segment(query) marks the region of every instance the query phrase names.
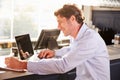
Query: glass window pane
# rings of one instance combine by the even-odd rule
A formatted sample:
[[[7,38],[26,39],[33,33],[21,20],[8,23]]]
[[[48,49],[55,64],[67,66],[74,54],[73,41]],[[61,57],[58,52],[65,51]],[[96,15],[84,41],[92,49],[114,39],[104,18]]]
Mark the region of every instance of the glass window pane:
[[[11,29],[10,31],[11,27],[10,29],[11,24],[10,20],[11,22],[11,20],[4,18],[0,18],[0,40],[5,39],[10,39],[10,37],[11,31],[10,33]]]
[[[10,0],[0,0],[0,40],[6,39],[10,39],[11,35],[11,17],[12,9],[12,5],[11,7],[12,4]]]
[[[13,28],[13,37],[17,36],[15,35],[29,34],[30,34],[30,37],[35,38],[37,37],[38,31],[38,25],[35,21],[35,15],[30,13],[16,13],[18,14],[14,15],[14,19]]]

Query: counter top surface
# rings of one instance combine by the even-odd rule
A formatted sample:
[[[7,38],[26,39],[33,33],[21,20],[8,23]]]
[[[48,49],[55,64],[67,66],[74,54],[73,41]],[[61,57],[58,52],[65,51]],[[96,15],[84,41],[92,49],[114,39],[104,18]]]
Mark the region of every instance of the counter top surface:
[[[111,60],[120,58],[120,45],[111,45],[107,46],[110,57]]]

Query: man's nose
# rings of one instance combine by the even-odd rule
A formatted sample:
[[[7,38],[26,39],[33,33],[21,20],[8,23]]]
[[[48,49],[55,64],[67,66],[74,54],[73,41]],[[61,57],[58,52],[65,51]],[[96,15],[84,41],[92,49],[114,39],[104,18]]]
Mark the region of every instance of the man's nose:
[[[61,26],[59,25],[58,24],[58,29],[61,30]]]

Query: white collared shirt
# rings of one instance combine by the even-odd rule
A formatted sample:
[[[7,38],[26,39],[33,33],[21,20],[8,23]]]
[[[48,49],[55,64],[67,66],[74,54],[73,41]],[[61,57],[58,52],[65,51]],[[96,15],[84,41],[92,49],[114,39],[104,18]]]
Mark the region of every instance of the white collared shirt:
[[[110,68],[109,57],[107,49],[105,44],[103,40],[98,33],[91,29],[87,27],[88,26],[84,23],[81,28],[77,35],[76,39],[72,40],[70,46],[62,48],[63,49],[56,50],[56,56],[61,56],[61,58],[55,59],[57,58],[48,59],[44,59],[34,62],[29,61],[27,67],[28,71],[38,74],[42,75],[53,74],[60,73],[64,73],[69,71],[75,68],[76,68],[76,79],[74,80],[110,80]]]

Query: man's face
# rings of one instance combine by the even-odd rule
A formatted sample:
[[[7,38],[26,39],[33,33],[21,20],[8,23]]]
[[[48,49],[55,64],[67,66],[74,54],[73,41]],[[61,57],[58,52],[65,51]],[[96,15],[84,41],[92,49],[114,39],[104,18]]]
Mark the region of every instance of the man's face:
[[[69,20],[64,17],[62,17],[58,15],[57,18],[58,25],[58,29],[59,29],[63,32],[65,36],[67,36],[71,34],[71,24],[70,20]]]

